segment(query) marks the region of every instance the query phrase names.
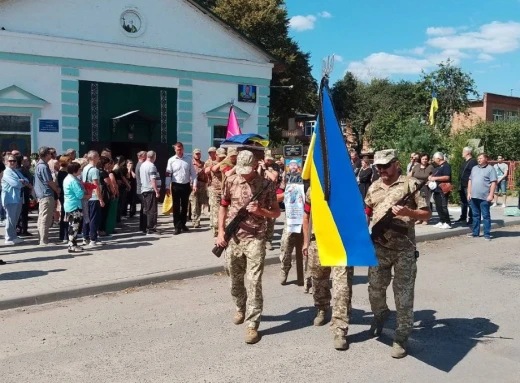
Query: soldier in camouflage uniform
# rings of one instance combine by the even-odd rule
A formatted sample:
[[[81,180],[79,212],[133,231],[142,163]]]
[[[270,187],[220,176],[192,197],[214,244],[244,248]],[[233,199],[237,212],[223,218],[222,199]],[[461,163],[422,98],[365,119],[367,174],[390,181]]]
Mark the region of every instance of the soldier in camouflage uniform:
[[[204,171],[206,175],[207,181],[206,189],[207,193],[206,192],[206,197],[208,212],[209,210],[209,202],[211,191],[210,192],[211,186],[212,177],[211,174],[211,168],[212,164],[216,159],[216,153],[217,149],[214,147],[209,147],[208,152],[209,158],[205,161],[204,166]],[[203,207],[203,213],[204,211],[204,205]]]
[[[372,215],[374,223],[380,220],[391,207],[394,214],[393,224],[406,227],[408,231],[407,235],[398,233],[390,228],[385,235],[387,242],[375,241],[375,248],[379,266],[369,268],[369,298],[374,315],[374,319],[370,331],[373,336],[379,336],[390,313],[386,300],[386,291],[392,279],[392,268],[394,269],[393,286],[397,317],[397,324],[391,357],[400,358],[406,356],[406,344],[413,327],[413,313],[414,287],[417,270],[416,259],[415,220],[426,221],[431,218],[431,213],[425,200],[419,193],[405,206],[396,206],[397,202],[407,193],[415,191],[417,187],[417,180],[399,174],[399,164],[396,150],[384,150],[375,153],[374,163],[381,177],[370,186],[365,199],[367,215]]]
[[[326,322],[326,315],[330,308],[331,298],[331,293],[329,283],[329,279],[332,273],[332,282],[334,293],[334,304],[333,308],[330,328],[334,335],[334,348],[338,350],[348,350],[347,334],[352,308],[351,300],[352,298],[352,288],[354,271],[354,267],[327,267],[321,266],[318,250],[315,237],[309,231],[311,208],[310,187],[306,194],[305,211],[303,225],[304,241],[303,252],[304,256],[308,257],[311,265],[311,270],[314,302],[317,309],[317,314],[314,320],[314,326],[323,326]]]
[[[218,214],[220,205],[222,189],[222,182],[223,176],[220,170],[221,163],[226,156],[226,150],[223,148],[219,148],[216,152],[216,158],[209,167],[209,171],[211,176],[211,187],[209,190],[210,221],[210,226],[213,233],[214,238],[216,238],[218,234]]]
[[[245,321],[247,325],[245,342],[249,344],[253,344],[259,341],[258,329],[263,308],[262,277],[266,252],[265,245],[265,224],[267,218],[276,218],[281,214],[276,198],[276,191],[273,183],[263,179],[256,171],[257,162],[252,152],[244,150],[238,156],[235,173],[227,178],[223,187],[221,206],[219,212],[219,231],[216,244],[223,247],[228,245],[226,253],[226,268],[231,284],[231,292],[236,308],[236,312],[233,318],[233,323],[238,325]],[[225,227],[250,200],[252,196],[264,188],[257,200],[248,204],[246,208],[248,213],[246,219],[240,223],[239,229],[228,244],[225,240]],[[247,289],[244,281],[247,277]]]
[[[201,159],[201,150],[196,148],[193,152],[193,157],[192,162],[194,166],[197,173],[197,187],[196,191],[192,191],[191,196],[190,194],[191,216],[194,229],[200,227],[200,220],[202,205],[207,204],[207,178],[206,174],[204,170],[204,164]]]
[[[274,158],[270,150],[266,150],[264,157],[264,161],[260,161],[258,168],[260,175],[278,185],[278,180],[280,171],[279,166],[275,163]],[[273,250],[272,242],[274,234],[275,219],[267,219],[266,240],[266,250]]]

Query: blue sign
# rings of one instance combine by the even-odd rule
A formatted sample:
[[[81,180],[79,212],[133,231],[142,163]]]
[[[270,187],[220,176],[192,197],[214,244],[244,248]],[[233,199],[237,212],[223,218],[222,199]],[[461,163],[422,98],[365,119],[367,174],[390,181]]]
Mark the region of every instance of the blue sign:
[[[40,119],[39,122],[39,132],[59,133],[59,120],[50,120]]]

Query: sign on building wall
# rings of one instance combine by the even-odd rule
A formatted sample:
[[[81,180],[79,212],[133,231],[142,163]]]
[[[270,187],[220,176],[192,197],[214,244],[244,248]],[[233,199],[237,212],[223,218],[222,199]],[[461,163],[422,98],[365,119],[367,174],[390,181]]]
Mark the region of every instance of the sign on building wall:
[[[257,95],[257,87],[253,85],[242,84],[238,84],[238,100],[239,102],[243,102],[256,103]]]
[[[56,133],[60,132],[59,131],[59,120],[52,120],[40,119],[39,122],[39,132]]]

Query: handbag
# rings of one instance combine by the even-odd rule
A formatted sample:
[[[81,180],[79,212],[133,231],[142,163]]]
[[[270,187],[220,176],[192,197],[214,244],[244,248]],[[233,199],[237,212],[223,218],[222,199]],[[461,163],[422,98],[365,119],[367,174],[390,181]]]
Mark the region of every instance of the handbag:
[[[447,194],[451,192],[453,190],[453,186],[452,184],[448,182],[449,183],[442,183],[438,185],[441,190],[444,193],[442,194]]]
[[[172,214],[173,210],[173,203],[172,194],[170,191],[170,194],[165,196],[162,207],[162,214],[164,215],[168,215]]]

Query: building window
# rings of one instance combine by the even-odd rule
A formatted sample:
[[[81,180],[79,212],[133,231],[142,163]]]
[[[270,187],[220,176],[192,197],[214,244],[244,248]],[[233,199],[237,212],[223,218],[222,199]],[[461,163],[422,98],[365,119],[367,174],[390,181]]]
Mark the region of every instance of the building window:
[[[496,121],[500,121],[504,120],[505,112],[506,111],[502,110],[494,109],[493,112],[493,120]]]
[[[506,120],[509,121],[515,121],[519,120],[519,112],[517,111],[507,111],[506,114]]]
[[[305,124],[305,136],[309,137],[312,136],[314,130],[315,124],[316,126],[316,121],[306,121]]]
[[[227,126],[225,125],[214,125],[213,130],[213,146],[217,148],[219,148],[222,143],[226,138],[227,132]]]
[[[0,139],[2,152],[7,151],[17,150],[26,155],[30,155],[31,147],[31,116],[0,115]]]

